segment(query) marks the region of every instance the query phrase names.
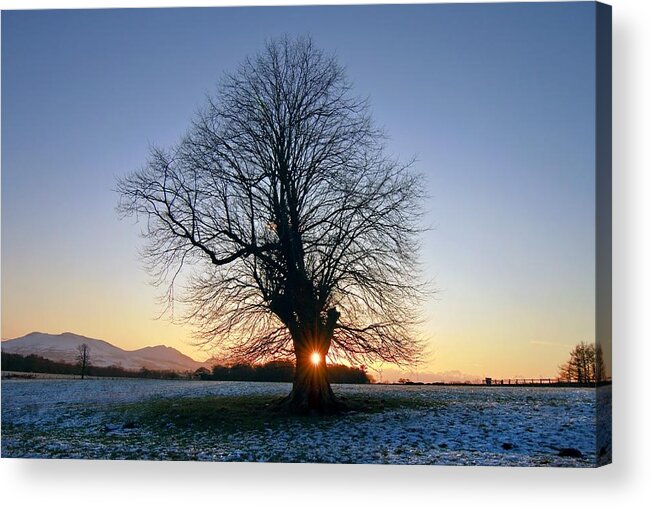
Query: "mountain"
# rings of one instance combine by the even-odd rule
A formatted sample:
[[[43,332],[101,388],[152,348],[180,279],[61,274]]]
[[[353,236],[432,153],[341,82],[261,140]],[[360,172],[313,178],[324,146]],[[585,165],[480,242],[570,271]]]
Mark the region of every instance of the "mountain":
[[[88,345],[92,365],[99,366],[110,366],[115,365],[130,370],[138,370],[142,368],[153,370],[195,371],[198,367],[207,366],[183,354],[174,348],[161,345],[143,348],[131,351],[124,350],[103,340],[95,339],[70,333],[65,333],[57,335],[36,332],[17,338],[1,342],[1,348],[3,352],[24,355],[34,354],[55,361],[74,363],[79,345],[84,344]]]

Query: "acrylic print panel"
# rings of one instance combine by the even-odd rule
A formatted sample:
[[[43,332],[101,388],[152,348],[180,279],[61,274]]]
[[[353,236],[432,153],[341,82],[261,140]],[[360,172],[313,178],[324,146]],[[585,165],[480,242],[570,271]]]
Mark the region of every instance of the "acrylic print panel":
[[[610,7],[600,3],[462,4],[114,10],[5,11],[2,17],[2,457],[51,458],[593,467],[610,462],[611,324]]]

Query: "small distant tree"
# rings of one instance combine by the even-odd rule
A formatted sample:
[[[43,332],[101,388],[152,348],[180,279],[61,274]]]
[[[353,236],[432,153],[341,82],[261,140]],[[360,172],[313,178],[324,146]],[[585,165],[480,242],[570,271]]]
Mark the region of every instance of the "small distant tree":
[[[81,379],[84,379],[88,371],[88,367],[90,366],[90,347],[86,344],[80,344],[77,348],[77,352],[76,361],[79,368]]]
[[[585,383],[599,382],[605,380],[606,376],[601,346],[593,343],[588,344],[582,341],[573,348],[570,353],[570,357],[566,363],[562,364],[559,368],[559,376],[561,380]]]

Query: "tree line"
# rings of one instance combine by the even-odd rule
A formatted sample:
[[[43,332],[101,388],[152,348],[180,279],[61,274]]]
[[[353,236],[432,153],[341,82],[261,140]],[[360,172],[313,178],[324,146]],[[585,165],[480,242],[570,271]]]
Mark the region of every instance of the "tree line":
[[[144,368],[137,370],[128,370],[116,365],[106,366],[97,366],[90,364],[88,355],[85,361],[80,361],[79,356],[76,363],[70,363],[55,361],[34,354],[24,355],[1,352],[1,368],[3,372],[10,371],[32,373],[45,373],[50,374],[106,377],[118,377],[172,379],[188,378],[189,373],[185,374],[169,370],[152,370]]]
[[[262,364],[240,363],[231,366],[215,365],[210,372],[207,368],[201,368],[195,373],[203,380],[215,380],[285,382],[292,382],[295,374],[295,362],[287,360],[273,361]],[[363,384],[370,383],[371,379],[363,366],[358,368],[339,364],[331,364],[326,366],[329,383],[354,383]]]
[[[290,361],[273,361],[262,364],[239,363],[228,366],[222,365],[215,365],[211,370],[204,367],[198,369],[194,372],[179,372],[167,370],[154,370],[143,368],[139,370],[128,370],[118,366],[96,366],[91,364],[89,352],[85,363],[78,358],[75,364],[55,361],[33,354],[26,356],[1,352],[1,365],[2,371],[72,375],[105,377],[120,377],[162,379],[182,379],[239,381],[292,382],[295,371],[295,364]],[[371,380],[364,367],[358,368],[335,364],[327,367],[329,381],[335,383],[370,383]]]

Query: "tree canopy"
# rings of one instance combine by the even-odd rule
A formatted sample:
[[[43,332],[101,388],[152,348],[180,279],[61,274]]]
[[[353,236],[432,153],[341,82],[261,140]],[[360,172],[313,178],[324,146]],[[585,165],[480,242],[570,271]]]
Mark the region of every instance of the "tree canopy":
[[[404,163],[387,155],[385,133],[372,122],[368,101],[355,95],[342,67],[334,58],[317,49],[310,38],[283,38],[269,42],[257,56],[245,60],[237,70],[225,76],[216,92],[198,114],[184,138],[173,149],[153,148],[146,166],[118,181],[121,215],[141,217],[147,245],[143,255],[157,283],[171,287],[183,270],[189,277],[180,299],[189,310],[185,317],[196,329],[200,343],[213,344],[243,360],[268,360],[295,356],[300,364],[302,354],[315,353],[356,363],[379,361],[406,363],[415,360],[421,347],[413,332],[423,288],[418,279],[418,257],[423,185],[411,162]]]

